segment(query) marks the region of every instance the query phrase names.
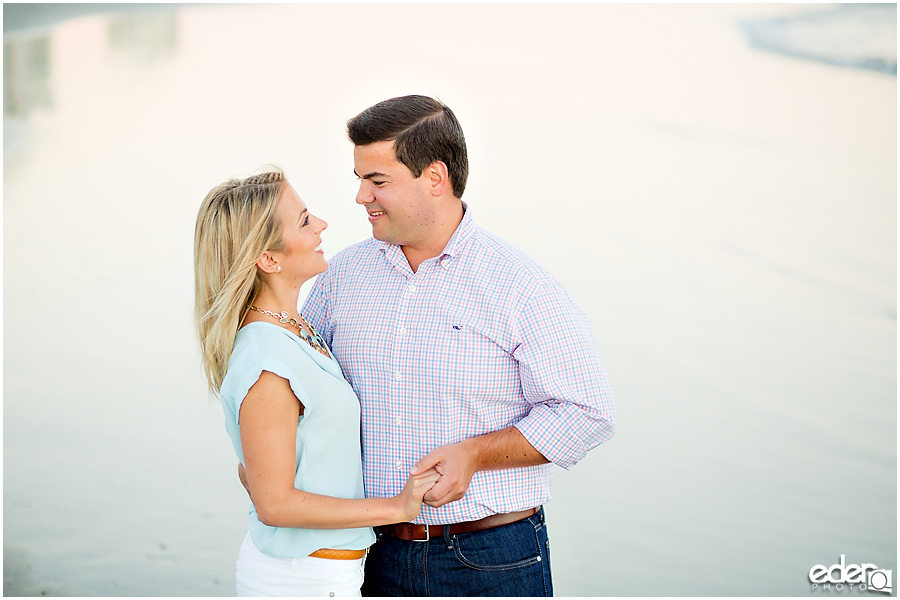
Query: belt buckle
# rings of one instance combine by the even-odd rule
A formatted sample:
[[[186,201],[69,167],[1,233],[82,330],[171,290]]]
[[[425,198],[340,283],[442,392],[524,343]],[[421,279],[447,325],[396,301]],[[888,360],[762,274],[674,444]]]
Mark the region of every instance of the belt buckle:
[[[415,539],[411,541],[422,543],[430,541],[430,529],[428,524],[424,524],[425,529],[426,533],[426,538],[422,540]]]

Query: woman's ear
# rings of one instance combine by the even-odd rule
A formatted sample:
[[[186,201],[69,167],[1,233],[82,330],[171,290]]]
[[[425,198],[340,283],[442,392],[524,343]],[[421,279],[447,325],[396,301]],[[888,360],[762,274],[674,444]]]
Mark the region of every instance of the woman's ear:
[[[448,189],[450,184],[448,168],[443,161],[434,161],[426,168],[429,178],[430,189],[432,196],[438,197],[443,195]]]
[[[256,264],[259,269],[266,273],[275,273],[281,271],[281,267],[276,259],[269,251],[265,251],[258,260]]]

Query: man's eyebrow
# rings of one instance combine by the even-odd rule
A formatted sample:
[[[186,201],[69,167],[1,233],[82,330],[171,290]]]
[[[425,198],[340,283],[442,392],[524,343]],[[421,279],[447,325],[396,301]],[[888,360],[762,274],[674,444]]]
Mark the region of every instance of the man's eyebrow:
[[[380,172],[376,171],[370,172],[362,176],[361,177],[354,168],[354,175],[362,179],[370,179],[376,177],[387,177],[387,174]]]

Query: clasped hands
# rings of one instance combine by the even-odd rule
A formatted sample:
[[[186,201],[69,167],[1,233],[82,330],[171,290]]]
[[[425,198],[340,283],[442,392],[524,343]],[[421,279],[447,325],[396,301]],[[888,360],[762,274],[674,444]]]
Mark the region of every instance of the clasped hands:
[[[475,457],[465,446],[465,442],[441,446],[431,451],[417,462],[410,471],[411,476],[419,475],[433,468],[440,476],[438,480],[434,485],[423,497],[423,503],[436,508],[460,499],[464,496],[476,469]]]

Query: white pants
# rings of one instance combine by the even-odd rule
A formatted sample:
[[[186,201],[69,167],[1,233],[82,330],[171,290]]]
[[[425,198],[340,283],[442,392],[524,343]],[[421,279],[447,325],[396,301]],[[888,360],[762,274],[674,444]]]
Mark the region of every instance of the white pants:
[[[272,557],[261,552],[253,543],[248,532],[241,546],[236,566],[236,578],[237,596],[348,597],[359,597],[364,575],[364,558],[353,560],[337,560],[309,557],[286,559]]]

